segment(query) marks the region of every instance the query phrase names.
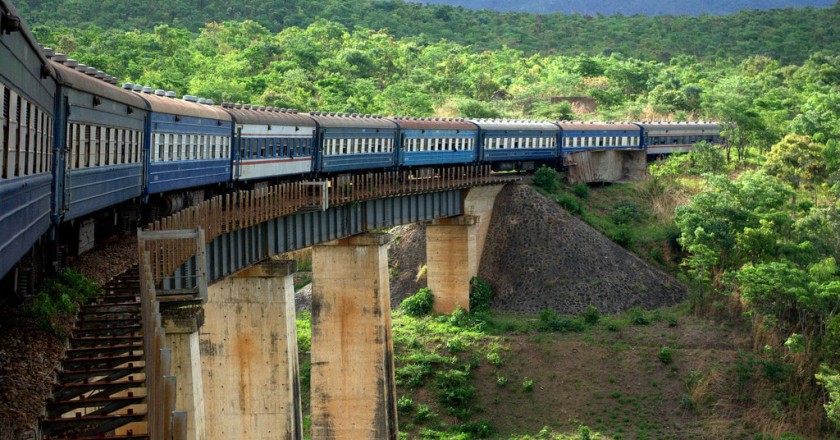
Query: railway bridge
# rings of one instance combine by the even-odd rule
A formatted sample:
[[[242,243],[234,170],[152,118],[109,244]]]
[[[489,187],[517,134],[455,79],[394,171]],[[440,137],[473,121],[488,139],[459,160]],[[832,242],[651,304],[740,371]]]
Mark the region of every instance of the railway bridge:
[[[278,254],[313,246],[313,278],[311,372],[311,435],[313,439],[396,439],[398,434],[390,312],[387,235],[375,231],[412,222],[427,222],[427,274],[437,312],[450,313],[457,307],[469,310],[469,279],[476,274],[495,197],[504,185],[516,180],[491,176],[489,167],[458,167],[440,168],[422,175],[394,172],[359,175],[316,182],[279,185],[215,198],[138,230],[146,366],[147,424],[149,438],[224,439],[298,439],[303,438],[293,284],[295,261],[278,260]],[[141,432],[144,428],[135,421],[115,431],[119,434]]]

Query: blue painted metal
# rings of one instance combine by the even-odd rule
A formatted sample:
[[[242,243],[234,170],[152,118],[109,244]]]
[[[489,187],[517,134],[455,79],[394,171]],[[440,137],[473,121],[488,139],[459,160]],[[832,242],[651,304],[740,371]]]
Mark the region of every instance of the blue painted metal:
[[[320,157],[320,161],[318,171],[326,173],[337,173],[368,169],[372,170],[389,168],[395,165],[396,148],[392,152],[378,153],[334,154],[324,154],[323,145],[325,139],[391,139],[396,147],[396,130],[392,129],[357,128],[329,128],[321,129],[322,133],[318,138],[319,144],[318,152]]]
[[[197,160],[197,159],[151,162],[151,139],[156,134],[219,136],[232,140],[232,131],[233,127],[231,121],[152,112],[150,127],[152,133],[146,147],[146,186],[144,190],[144,195],[153,194],[219,183],[229,182],[232,178],[232,155],[229,151],[226,158]],[[229,142],[232,148],[233,142]]]
[[[608,125],[604,124],[598,124],[598,128],[592,128],[580,129],[564,127],[561,139],[561,152],[564,154],[581,151],[619,150],[640,149],[644,149],[642,130],[640,126],[629,127],[610,129]],[[630,145],[615,146],[603,145],[575,146],[567,145],[567,140],[584,138],[593,139],[594,144],[596,139],[607,137],[636,137],[640,140]]]
[[[64,215],[64,220],[77,218],[140,196],[142,188],[142,163],[137,163],[97,167],[74,169],[68,171],[69,178],[67,182],[71,196],[70,200],[70,208]]]
[[[217,183],[227,182],[231,176],[231,159],[211,159],[209,160],[183,160],[167,162],[152,162],[148,167],[148,175],[147,190],[149,194],[162,193],[181,189],[197,187]]]
[[[557,147],[534,148],[494,149],[485,148],[485,145],[482,141],[482,161],[487,162],[514,161],[545,161],[554,159],[557,155]],[[557,139],[557,133],[548,136],[534,136],[527,132],[518,134],[514,134],[494,132],[484,132],[482,137],[483,142],[488,137],[503,138],[520,138],[529,135],[532,137],[541,137]]]
[[[0,278],[4,277],[27,252],[49,229],[51,206],[51,192],[52,170],[41,173],[3,178],[0,170]],[[19,30],[0,33],[0,93],[14,94],[52,120],[50,129],[54,128],[55,83],[53,70],[41,51],[23,20]],[[0,5],[0,14],[20,18],[19,12],[7,1],[1,0]],[[0,139],[0,155],[5,145],[5,139]],[[47,145],[47,153],[53,146]]]
[[[0,232],[0,276],[5,275],[26,253],[39,238],[45,234],[49,227],[50,220],[51,183],[52,179],[51,174],[44,173],[33,176],[13,179],[0,179]]]
[[[400,131],[400,142],[398,146],[398,161],[399,165],[408,167],[450,164],[462,164],[471,163],[476,160],[476,151],[478,131],[474,130],[457,132],[454,130],[406,130],[404,129]],[[406,148],[406,141],[413,139],[437,139],[435,138],[460,139],[464,140],[473,139],[473,148],[466,150],[434,151],[408,151]]]

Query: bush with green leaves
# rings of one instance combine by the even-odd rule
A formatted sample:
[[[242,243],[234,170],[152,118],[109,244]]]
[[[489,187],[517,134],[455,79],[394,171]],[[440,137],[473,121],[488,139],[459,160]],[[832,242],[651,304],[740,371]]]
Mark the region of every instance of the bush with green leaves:
[[[408,315],[414,317],[419,317],[427,315],[431,313],[433,309],[434,296],[430,289],[426,288],[422,288],[416,293],[408,297],[398,307]]]
[[[535,171],[533,178],[533,184],[538,187],[550,193],[557,191],[560,185],[560,181],[557,172],[554,168],[543,165]]]
[[[495,294],[489,283],[478,276],[470,278],[470,288],[469,292],[470,310],[473,313],[487,311]]]
[[[63,336],[60,323],[77,312],[80,304],[100,296],[103,292],[102,288],[93,281],[74,271],[67,269],[56,276],[45,281],[42,287],[36,294],[32,302],[27,308],[28,312],[41,327],[59,336]]]
[[[552,332],[581,332],[585,330],[586,326],[582,318],[577,317],[563,316],[558,315],[555,311],[548,309],[542,309],[539,314],[539,319],[538,328],[543,331]]]
[[[591,304],[590,303],[585,311],[581,313],[581,316],[584,321],[585,322],[590,325],[596,325],[600,319],[600,313],[597,307]]]
[[[668,347],[661,347],[659,351],[657,356],[660,362],[664,364],[669,364],[673,362],[673,350]]]
[[[630,201],[624,200],[614,205],[611,217],[612,222],[618,225],[627,225],[640,220],[641,217],[638,205]]]
[[[583,199],[588,199],[591,191],[588,185],[584,183],[580,183],[572,185],[572,189],[574,193],[578,198]]]
[[[449,369],[436,372],[436,387],[439,401],[447,407],[447,412],[451,415],[464,419],[468,417],[470,413],[470,404],[476,392],[476,388],[470,382],[470,373],[457,369]]]
[[[414,405],[415,405],[413,401],[410,397],[406,396],[401,396],[397,402],[397,408],[398,412],[402,415],[406,415],[410,413],[414,409]]]
[[[565,209],[572,214],[581,214],[583,211],[583,206],[578,198],[570,194],[566,193],[562,193],[552,198],[559,205]]]
[[[533,391],[534,387],[534,380],[528,377],[524,378],[524,379],[522,383],[522,387],[523,391],[527,393],[531,393]]]

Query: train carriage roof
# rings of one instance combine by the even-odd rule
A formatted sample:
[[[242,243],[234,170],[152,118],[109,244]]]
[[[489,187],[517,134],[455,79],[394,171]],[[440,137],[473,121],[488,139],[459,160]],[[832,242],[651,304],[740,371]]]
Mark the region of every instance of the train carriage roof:
[[[718,132],[722,129],[718,122],[705,121],[703,122],[640,122],[639,124],[649,133],[691,133],[698,132],[703,133]]]
[[[317,122],[320,127],[325,128],[375,128],[396,129],[396,123],[390,119],[379,116],[336,113],[316,112],[310,112],[309,116]]]
[[[563,130],[574,131],[640,131],[640,127],[634,124],[629,123],[611,122],[591,122],[569,121],[561,121],[557,123]]]
[[[249,109],[244,106],[229,104],[223,104],[222,108],[233,116],[238,124],[264,125],[293,126],[300,126],[315,127],[315,121],[306,114],[299,113],[295,110],[291,110],[251,106]]]
[[[401,129],[408,130],[477,130],[478,128],[476,124],[464,119],[440,118],[397,117],[389,118],[396,123]]]
[[[178,99],[174,97],[161,96],[151,93],[144,92],[144,93],[135,92],[136,95],[148,102],[153,112],[171,114],[192,117],[228,121],[232,120],[231,116],[219,106],[215,106],[211,104],[200,104],[196,102],[191,102],[184,99]]]
[[[94,76],[89,75],[59,62],[51,61],[51,63],[56,72],[59,82],[64,86],[89,93],[106,98],[110,100],[143,109],[147,108],[146,102],[135,93],[124,90],[112,84]]]
[[[478,125],[483,130],[492,130],[496,131],[503,130],[511,131],[526,130],[559,131],[559,127],[555,124],[547,121],[525,120],[482,119],[470,119],[468,120]]]

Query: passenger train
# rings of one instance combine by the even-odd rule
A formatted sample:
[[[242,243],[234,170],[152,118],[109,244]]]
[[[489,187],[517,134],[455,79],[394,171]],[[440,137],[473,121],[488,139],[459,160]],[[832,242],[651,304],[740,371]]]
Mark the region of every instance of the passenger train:
[[[270,107],[212,102],[189,95],[177,98],[175,93],[127,83],[120,85],[115,77],[39,46],[8,0],[0,0],[0,235],[0,276],[15,289],[32,280],[28,273],[41,272],[45,263],[61,260],[62,253],[79,254],[91,247],[96,235],[118,229],[127,230],[138,221],[173,212],[214,194],[276,180],[387,170],[466,164],[490,164],[496,170],[530,170],[542,164],[562,167],[564,155],[584,151],[617,150],[646,151],[649,156],[689,150],[696,141],[720,142],[720,125],[713,123],[597,123],[509,120],[394,117],[316,112],[305,113]]]

